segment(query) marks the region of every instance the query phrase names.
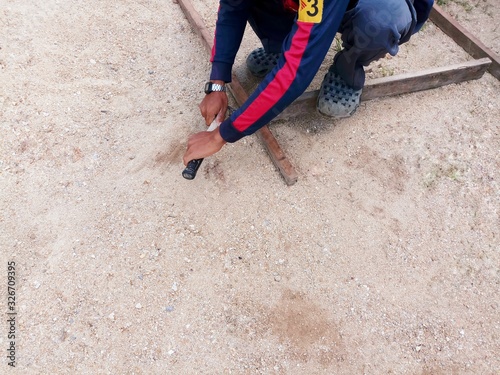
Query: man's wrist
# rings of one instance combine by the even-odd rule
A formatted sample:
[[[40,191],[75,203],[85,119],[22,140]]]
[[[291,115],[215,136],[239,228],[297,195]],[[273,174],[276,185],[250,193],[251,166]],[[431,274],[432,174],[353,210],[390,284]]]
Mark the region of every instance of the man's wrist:
[[[214,132],[213,130],[214,139],[217,143],[221,145],[221,147],[228,142],[223,139],[220,133],[220,125]]]

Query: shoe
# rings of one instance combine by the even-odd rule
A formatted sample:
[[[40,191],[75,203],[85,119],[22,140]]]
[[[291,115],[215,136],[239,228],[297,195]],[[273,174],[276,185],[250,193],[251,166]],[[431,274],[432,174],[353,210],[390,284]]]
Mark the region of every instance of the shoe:
[[[262,48],[258,48],[251,52],[247,58],[246,63],[249,70],[254,76],[261,78],[267,75],[276,65],[278,60],[281,56],[281,53],[268,53]]]
[[[320,113],[324,115],[336,118],[344,118],[349,117],[354,114],[359,105],[362,89],[356,90],[348,85],[341,77],[330,68],[322,83],[317,102],[317,108]]]

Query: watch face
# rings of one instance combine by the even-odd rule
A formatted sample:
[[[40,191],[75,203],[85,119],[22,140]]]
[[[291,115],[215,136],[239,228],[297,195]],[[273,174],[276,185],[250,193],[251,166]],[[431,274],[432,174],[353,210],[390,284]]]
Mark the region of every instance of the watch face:
[[[212,82],[208,82],[205,84],[205,88],[204,90],[206,94],[208,94],[212,92]]]

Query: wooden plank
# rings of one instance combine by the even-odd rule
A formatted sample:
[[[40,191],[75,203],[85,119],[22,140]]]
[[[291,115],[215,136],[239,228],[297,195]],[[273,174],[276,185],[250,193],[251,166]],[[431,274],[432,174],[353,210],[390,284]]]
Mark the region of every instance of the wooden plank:
[[[430,19],[438,27],[449,36],[468,53],[475,58],[481,58],[488,57],[492,62],[488,70],[495,77],[500,80],[500,57],[482,43],[480,40],[470,33],[453,18],[445,12],[438,5],[434,4],[430,14]]]
[[[210,54],[212,48],[213,42],[213,35],[210,35],[210,33],[206,27],[204,22],[189,0],[177,0],[177,1],[186,17],[196,33],[200,36],[205,47]]]
[[[282,149],[274,136],[266,125],[255,133],[264,145],[271,159],[282,175],[287,185],[292,185],[297,182],[298,176],[294,168],[285,155]],[[213,36],[211,36],[203,21],[189,0],[177,0],[186,17],[195,31],[202,39],[207,50],[211,52],[213,41]],[[248,95],[234,74],[231,82],[228,86],[232,94],[240,106],[247,100]]]
[[[428,69],[415,73],[407,73],[399,75],[375,79],[367,81],[360,100],[364,101],[382,97],[402,94],[425,90],[440,87],[446,85],[480,78],[491,64],[491,60],[487,58],[480,59],[444,67]],[[278,118],[283,119],[291,118],[308,110],[315,107],[319,90],[305,92],[289,106]]]
[[[368,100],[385,96],[389,96],[431,89],[451,84],[480,78],[492,62],[488,57],[481,59],[443,67],[427,69],[416,73],[407,73],[395,76],[385,77],[371,80],[363,91],[361,100]]]

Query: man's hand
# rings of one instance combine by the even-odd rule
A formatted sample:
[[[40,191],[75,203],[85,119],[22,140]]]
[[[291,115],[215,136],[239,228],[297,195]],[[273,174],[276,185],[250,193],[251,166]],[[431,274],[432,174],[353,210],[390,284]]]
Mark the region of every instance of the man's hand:
[[[213,122],[215,118],[220,123],[224,120],[228,105],[228,98],[226,92],[213,92],[206,95],[202,101],[199,106],[202,115],[205,119],[207,127]],[[223,81],[212,81],[215,83],[225,84]]]
[[[205,131],[194,134],[189,137],[188,142],[187,149],[184,155],[183,160],[185,166],[191,160],[204,158],[214,154],[219,151],[226,142],[221,136],[218,128],[212,131]]]

